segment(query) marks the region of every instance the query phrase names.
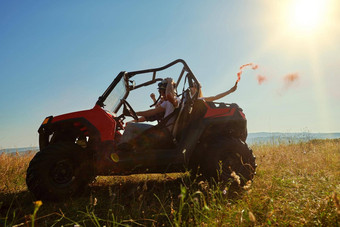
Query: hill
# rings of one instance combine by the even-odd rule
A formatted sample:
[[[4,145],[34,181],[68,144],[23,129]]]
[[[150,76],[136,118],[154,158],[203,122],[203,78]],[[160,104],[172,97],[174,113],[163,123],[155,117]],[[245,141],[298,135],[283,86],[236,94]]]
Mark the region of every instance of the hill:
[[[335,139],[340,138],[340,133],[312,133],[308,132],[294,133],[271,132],[270,132],[259,132],[255,133],[249,133],[248,135],[247,142],[248,144],[261,143],[276,143],[274,144],[283,143],[291,143],[306,142],[311,140],[320,139]]]

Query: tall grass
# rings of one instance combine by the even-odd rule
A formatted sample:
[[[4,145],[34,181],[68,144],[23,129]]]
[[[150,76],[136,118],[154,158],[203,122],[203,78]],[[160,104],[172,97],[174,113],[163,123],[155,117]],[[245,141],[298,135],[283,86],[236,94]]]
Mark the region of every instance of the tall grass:
[[[273,144],[256,144],[252,146],[258,162],[257,174],[252,184],[236,191],[230,191],[227,185],[213,184],[192,178],[187,174],[163,174],[135,175],[124,177],[99,177],[85,196],[58,203],[45,203],[37,210],[37,204],[27,190],[24,182],[27,165],[31,157],[16,155],[12,156],[0,155],[1,178],[7,183],[1,184],[0,199],[0,226],[9,225],[28,226],[33,224],[32,216],[36,226],[72,226],[76,225],[83,226],[182,226],[268,226],[272,225],[287,226],[340,226],[340,140],[311,140],[311,141],[292,144],[287,143]]]
[[[9,154],[5,153],[0,153],[0,193],[14,193],[28,189],[26,187],[25,180],[26,172],[29,162],[33,157],[36,152],[32,151],[30,152],[26,152],[22,154],[18,153],[19,152]]]

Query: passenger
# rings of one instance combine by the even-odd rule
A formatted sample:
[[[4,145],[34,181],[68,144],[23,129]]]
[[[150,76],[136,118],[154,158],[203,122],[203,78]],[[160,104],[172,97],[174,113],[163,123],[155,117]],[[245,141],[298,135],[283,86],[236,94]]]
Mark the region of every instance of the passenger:
[[[174,83],[171,78],[167,78],[157,85],[160,93],[161,99],[155,108],[144,111],[136,112],[137,116],[141,116],[137,122],[158,120],[159,121],[166,117],[170,115],[179,104],[179,98],[177,98],[174,88]],[[165,125],[168,128],[160,129],[153,128],[152,125],[146,124],[135,124],[131,122],[127,122],[121,143],[125,143],[127,142],[134,145],[138,144],[138,148],[146,141],[148,141],[148,144],[156,144],[160,134],[168,133],[172,130],[172,126],[175,119],[175,117],[170,117],[172,118],[168,119]],[[147,133],[142,134],[142,132],[147,130]]]
[[[235,91],[236,91],[237,87],[237,81],[234,86],[230,89],[222,93],[218,94],[214,96],[207,97],[203,97],[203,95],[201,89],[201,85],[199,84],[193,83],[191,87],[190,88],[190,92],[192,96],[198,91],[198,99],[202,99],[208,102],[211,102],[222,98],[226,96]]]

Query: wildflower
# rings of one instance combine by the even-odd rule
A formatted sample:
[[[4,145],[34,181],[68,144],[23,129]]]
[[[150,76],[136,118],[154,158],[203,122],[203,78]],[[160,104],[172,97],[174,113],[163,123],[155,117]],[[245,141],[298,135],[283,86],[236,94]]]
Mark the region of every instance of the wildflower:
[[[38,211],[40,206],[42,205],[42,201],[38,200],[38,201],[33,202],[35,206],[33,213],[31,216],[32,223],[32,227],[34,227],[36,215]]]
[[[255,223],[256,221],[256,219],[254,215],[250,210],[249,212],[249,219],[250,221]]]
[[[251,180],[250,180],[248,181],[247,182],[243,187],[244,190],[246,190],[250,189],[252,181],[251,183]]]
[[[35,206],[35,208],[39,208],[42,204],[42,201],[40,200],[33,202]]]
[[[207,190],[208,186],[207,182],[203,181],[201,181],[197,184],[201,187],[202,190]]]
[[[240,177],[233,171],[231,174],[231,176],[234,180],[235,181],[238,183],[239,186],[241,184],[240,179]]]

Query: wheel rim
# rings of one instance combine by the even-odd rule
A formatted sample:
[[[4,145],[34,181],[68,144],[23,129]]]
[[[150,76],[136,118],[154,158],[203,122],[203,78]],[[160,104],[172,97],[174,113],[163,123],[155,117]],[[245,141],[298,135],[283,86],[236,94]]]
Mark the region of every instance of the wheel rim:
[[[70,160],[62,160],[58,162],[57,162],[51,172],[51,176],[53,180],[53,182],[57,184],[58,185],[65,185],[70,183],[71,182],[72,182],[74,174],[73,166]]]

